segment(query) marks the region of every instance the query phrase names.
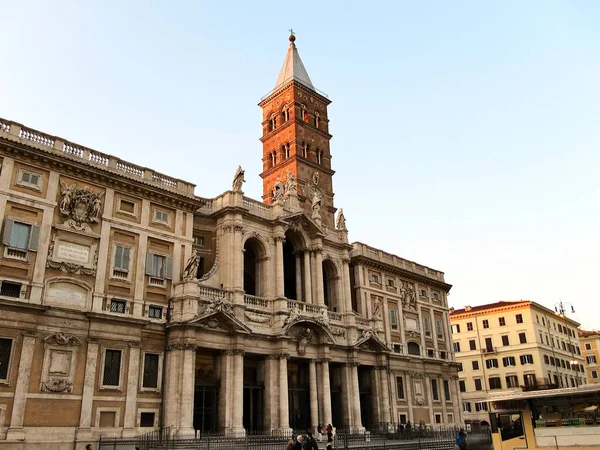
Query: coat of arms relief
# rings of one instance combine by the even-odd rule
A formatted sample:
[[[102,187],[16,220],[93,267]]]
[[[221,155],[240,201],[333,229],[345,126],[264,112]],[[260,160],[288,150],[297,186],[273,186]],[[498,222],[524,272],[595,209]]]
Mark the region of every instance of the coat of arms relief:
[[[91,231],[90,224],[99,222],[102,214],[102,201],[104,193],[96,193],[88,186],[80,188],[75,184],[67,184],[62,181],[60,182],[61,190],[61,196],[59,204],[59,210],[61,215],[69,217],[63,224],[79,231]]]

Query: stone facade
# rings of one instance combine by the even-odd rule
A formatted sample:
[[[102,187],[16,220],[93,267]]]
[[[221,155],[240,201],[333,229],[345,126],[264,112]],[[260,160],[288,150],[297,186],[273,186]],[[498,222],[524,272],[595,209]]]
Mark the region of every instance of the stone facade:
[[[0,443],[22,448],[40,448],[44,441],[53,448],[79,448],[102,436],[133,436],[160,426],[172,426],[181,437],[199,431],[220,431],[236,437],[257,430],[289,432],[325,424],[358,432],[400,422],[449,425],[461,422],[456,365],[451,347],[446,295],[449,291],[443,273],[359,243],[349,244],[345,220],[340,210],[335,226],[327,129],[309,131],[327,142],[324,167],[315,183],[316,160],[280,166],[265,176],[265,192],[272,192],[271,175],[284,176],[283,197],[260,202],[243,195],[244,171],[238,168],[231,189],[212,199],[195,196],[192,184],[0,118],[0,216],[3,225],[0,258]],[[302,192],[310,184],[325,183],[316,213],[311,198]],[[325,97],[291,80],[277,92],[300,90],[323,101]],[[326,127],[326,112],[323,108],[320,125]],[[437,392],[432,391],[432,379],[438,383]]]

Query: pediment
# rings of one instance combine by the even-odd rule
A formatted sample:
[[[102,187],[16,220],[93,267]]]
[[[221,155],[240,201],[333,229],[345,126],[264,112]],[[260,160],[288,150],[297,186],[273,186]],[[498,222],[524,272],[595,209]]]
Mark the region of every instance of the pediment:
[[[362,337],[354,344],[354,347],[360,349],[369,351],[382,352],[391,352],[391,349],[374,333],[369,330],[365,330]]]
[[[208,311],[200,315],[189,321],[189,323],[204,328],[216,330],[220,330],[229,332],[246,333],[250,333],[251,329],[245,324],[233,315],[226,312],[217,310],[218,311],[212,310],[213,311]]]
[[[303,230],[310,236],[318,236],[325,237],[326,233],[316,222],[303,212],[298,212],[287,215],[283,218],[288,224],[290,229],[298,230]]]

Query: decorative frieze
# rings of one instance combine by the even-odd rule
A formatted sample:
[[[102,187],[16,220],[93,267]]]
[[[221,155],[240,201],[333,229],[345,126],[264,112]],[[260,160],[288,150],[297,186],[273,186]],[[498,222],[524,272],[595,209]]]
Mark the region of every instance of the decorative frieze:
[[[73,335],[65,333],[60,332],[56,332],[44,338],[44,342],[47,344],[65,346],[79,346],[82,344],[81,340],[77,337]]]
[[[193,343],[172,343],[174,344],[169,344],[167,347],[167,351],[180,350],[196,350],[197,346]]]

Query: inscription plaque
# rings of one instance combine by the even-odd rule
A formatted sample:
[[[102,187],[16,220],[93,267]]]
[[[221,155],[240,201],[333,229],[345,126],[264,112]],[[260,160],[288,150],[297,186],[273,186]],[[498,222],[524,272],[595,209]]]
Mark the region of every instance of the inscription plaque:
[[[59,259],[82,264],[86,264],[89,262],[90,248],[87,246],[73,243],[69,242],[59,241],[57,248],[57,256]]]
[[[67,306],[73,306],[81,308],[86,306],[87,290],[75,284],[57,282],[59,283],[52,283],[48,288],[46,299],[48,303],[52,303]]]

